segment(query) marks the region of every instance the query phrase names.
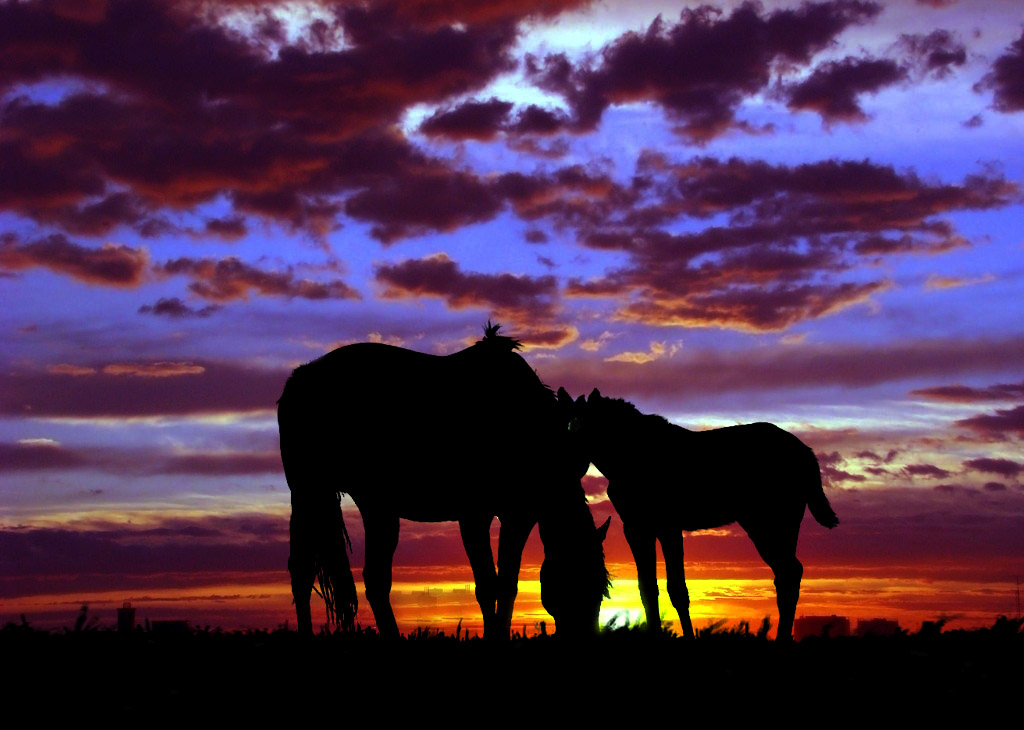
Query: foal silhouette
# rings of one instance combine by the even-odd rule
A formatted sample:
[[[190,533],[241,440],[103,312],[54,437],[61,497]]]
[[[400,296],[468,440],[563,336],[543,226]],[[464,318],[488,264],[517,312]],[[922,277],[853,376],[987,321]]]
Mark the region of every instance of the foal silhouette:
[[[281,454],[292,502],[289,567],[299,631],[311,633],[310,593],[317,579],[329,619],[345,629],[353,627],[358,601],[346,549],[348,536],[340,507],[340,493],[348,493],[359,509],[365,532],[364,588],[381,635],[396,637],[399,633],[389,599],[400,518],[424,522],[457,521],[473,573],[486,637],[508,637],[523,549],[533,527],[538,523],[546,555],[541,570],[542,602],[561,633],[596,631],[600,604],[609,587],[602,546],[608,523],[596,529],[580,481],[590,463],[569,447],[573,436],[566,429],[567,414],[525,360],[514,352],[521,345],[488,323],[483,340],[450,356],[433,356],[383,344],[363,343],[342,347],[294,370],[278,403]],[[491,549],[489,527],[495,515],[501,520],[497,569]]]
[[[570,430],[581,436],[587,456],[608,480],[608,496],[622,520],[624,532],[637,566],[639,588],[649,630],[660,628],[655,540],[660,541],[666,566],[668,591],[686,637],[694,637],[684,572],[682,531],[713,528],[737,522],[748,534],[762,558],[774,572],[779,616],[777,640],[790,640],[803,570],[795,552],[805,505],[820,524],[831,529],[839,522],[822,489],[819,466],[813,451],[792,434],[766,422],[695,432],[676,426],[659,415],[644,415],[626,400],[603,398],[596,387],[587,399],[580,395],[573,406]],[[557,396],[566,408],[572,399],[562,388]]]

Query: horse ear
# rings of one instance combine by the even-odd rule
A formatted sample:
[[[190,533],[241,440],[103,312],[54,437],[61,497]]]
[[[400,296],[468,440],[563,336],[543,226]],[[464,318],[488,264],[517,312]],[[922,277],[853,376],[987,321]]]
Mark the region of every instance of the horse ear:
[[[566,405],[571,405],[573,402],[572,398],[564,388],[565,387],[559,387],[557,393],[557,399],[559,404]]]
[[[594,388],[589,396],[588,400],[592,400],[599,399],[602,397],[598,389]]]
[[[586,401],[585,396],[581,394],[576,400],[574,404],[574,405],[579,406],[585,405]]]
[[[599,537],[599,542],[603,543],[606,538],[608,530],[610,525],[611,517],[608,517],[601,527],[597,528],[597,532]]]

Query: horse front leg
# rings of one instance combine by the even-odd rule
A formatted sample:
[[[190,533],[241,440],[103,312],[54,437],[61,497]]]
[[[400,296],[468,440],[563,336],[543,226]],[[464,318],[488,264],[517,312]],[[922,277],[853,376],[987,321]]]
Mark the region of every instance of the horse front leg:
[[[627,522],[623,521],[624,533],[633,555],[637,570],[638,584],[647,623],[647,631],[660,631],[659,594],[656,575],[656,552],[654,532],[645,526]]]
[[[490,526],[493,516],[466,518],[459,521],[461,537],[473,572],[475,585],[475,595],[482,612],[485,638],[495,638],[500,635],[495,624],[496,588],[497,582],[493,554],[490,541]]]
[[[391,515],[376,515],[369,517],[364,515],[365,549],[365,562],[363,574],[366,597],[372,609],[379,633],[382,637],[398,639],[400,635],[390,602],[390,592],[392,585],[392,565],[399,534],[399,517]]]
[[[524,548],[535,523],[536,522],[526,519],[507,518],[501,521],[499,537],[497,587],[496,630],[501,637],[508,637],[511,630],[511,623],[514,605],[518,590],[518,580]]]
[[[683,538],[680,530],[675,530],[663,534],[659,537],[665,561],[667,577],[667,587],[671,602],[678,614],[684,638],[692,640],[695,636],[689,612],[689,596],[685,581]]]

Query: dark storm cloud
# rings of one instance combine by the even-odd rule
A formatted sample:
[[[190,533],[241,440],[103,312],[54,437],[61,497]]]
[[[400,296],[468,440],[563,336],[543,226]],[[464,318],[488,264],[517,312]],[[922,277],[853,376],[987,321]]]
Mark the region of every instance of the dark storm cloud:
[[[135,287],[141,284],[148,260],[146,251],[116,244],[108,243],[96,248],[79,245],[62,234],[52,234],[46,237],[21,243],[12,233],[0,237],[0,269],[15,271],[33,268],[46,268],[52,271],[68,275],[84,283],[121,287]]]
[[[358,299],[360,294],[340,280],[317,282],[305,279],[297,279],[290,269],[283,272],[266,271],[241,261],[235,257],[220,259],[194,259],[183,257],[155,266],[154,271],[163,275],[183,275],[191,278],[190,291],[202,298],[218,302],[246,299],[253,293],[268,296],[296,297],[315,300],[328,299]]]
[[[825,124],[866,121],[868,117],[861,107],[858,98],[861,94],[873,93],[904,80],[908,76],[906,71],[893,60],[848,57],[840,61],[829,61],[816,68],[807,79],[786,89],[788,107],[793,110],[807,110],[817,112]]]
[[[976,87],[977,90],[990,89],[994,91],[994,105],[997,110],[1008,113],[1024,110],[1024,31],[1020,37],[1012,43],[1005,54],[996,59],[987,75]]]
[[[678,131],[695,143],[703,143],[741,123],[734,118],[737,107],[747,97],[766,89],[776,64],[806,65],[814,54],[828,46],[846,27],[872,19],[882,10],[878,4],[856,0],[837,0],[823,3],[807,3],[796,9],[782,9],[763,15],[760,5],[747,1],[725,17],[720,10],[707,6],[682,11],[678,24],[666,24],[659,16],[644,33],[629,32],[616,39],[596,56],[575,67],[565,54],[548,55],[543,60],[527,57],[527,71],[534,84],[565,97],[574,113],[573,127],[578,131],[594,130],[610,105],[649,100],[659,104],[673,120],[678,121]]]
[[[202,371],[178,377],[126,377],[104,368],[80,366],[81,376],[67,375],[61,369],[54,372],[6,372],[0,375],[0,414],[21,417],[117,417],[180,416],[229,412],[249,412],[274,409],[288,374],[286,370],[270,370],[204,362],[192,364]]]
[[[534,277],[525,275],[501,274],[494,275],[462,271],[457,263],[444,254],[437,254],[423,259],[414,259],[391,265],[379,265],[376,270],[376,280],[385,287],[383,297],[389,299],[416,297],[434,297],[443,299],[450,308],[485,307],[498,313],[517,318],[543,319],[552,315],[558,290],[557,281],[553,276]]]

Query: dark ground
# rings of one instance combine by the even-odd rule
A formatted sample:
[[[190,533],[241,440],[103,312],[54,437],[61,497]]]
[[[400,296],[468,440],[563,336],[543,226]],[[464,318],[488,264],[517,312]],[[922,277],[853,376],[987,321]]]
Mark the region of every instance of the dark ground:
[[[9,624],[0,631],[0,659],[4,667],[1,693],[7,714],[27,710],[32,717],[162,724],[164,720],[253,721],[351,728],[352,724],[499,725],[593,725],[700,722],[814,724],[846,724],[850,718],[888,723],[963,718],[972,724],[997,720],[1007,710],[1011,726],[1019,721],[1020,698],[1024,692],[1024,621],[1001,619],[989,629],[944,631],[929,624],[918,634],[859,638],[812,638],[786,646],[745,631],[706,630],[692,643],[672,636],[651,637],[635,629],[606,630],[596,641],[570,643],[555,637],[518,638],[499,645],[424,631],[397,642],[384,642],[371,633],[321,635],[304,640],[292,631],[229,633],[201,630],[175,634],[90,630],[87,624],[61,632],[40,632],[27,625]]]

